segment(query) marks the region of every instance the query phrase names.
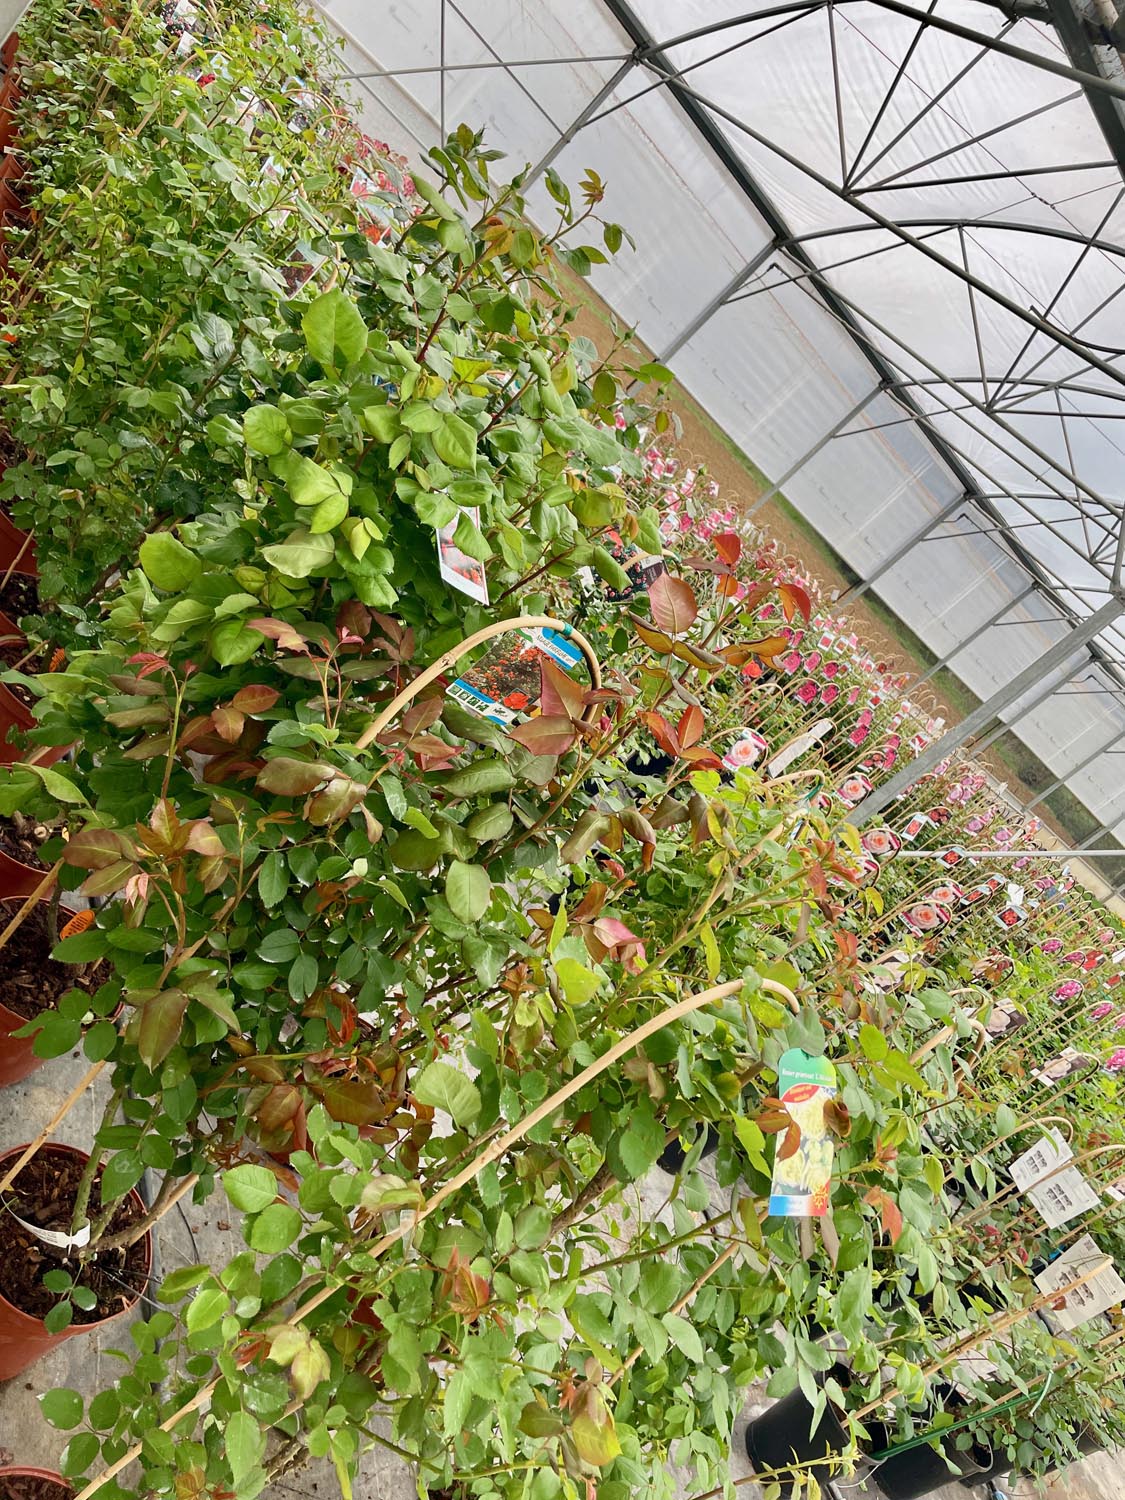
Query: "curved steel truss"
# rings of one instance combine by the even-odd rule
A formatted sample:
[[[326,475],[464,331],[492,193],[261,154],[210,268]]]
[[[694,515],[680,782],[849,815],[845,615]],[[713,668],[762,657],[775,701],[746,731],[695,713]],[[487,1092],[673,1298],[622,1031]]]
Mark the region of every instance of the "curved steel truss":
[[[324,0],[323,9],[346,36],[351,73],[381,119],[393,113],[425,145],[417,121],[483,123],[512,160],[568,173],[591,163],[622,193],[613,215],[647,233],[636,265],[595,273],[596,286],[809,517],[862,578],[949,659],[984,703],[956,732],[960,739],[1002,715],[1052,768],[1057,788],[1069,786],[1108,830],[1121,826],[1111,748],[1125,733],[1125,426],[1125,67],[1125,29],[1107,0],[784,0],[755,6],[712,0],[434,0],[375,19],[358,0]],[[941,611],[941,594],[968,578],[972,608]],[[903,790],[895,777],[874,803]]]

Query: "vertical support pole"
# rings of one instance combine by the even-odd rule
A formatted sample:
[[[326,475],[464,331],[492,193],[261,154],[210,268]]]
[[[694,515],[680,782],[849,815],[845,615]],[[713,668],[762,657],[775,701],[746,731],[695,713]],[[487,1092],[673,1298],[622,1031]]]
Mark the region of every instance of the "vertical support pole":
[[[969,493],[962,493],[951,500],[914,532],[890,554],[874,568],[868,577],[844,592],[837,601],[838,605],[846,604],[866,593],[871,586],[899,563],[919,543],[924,540],[928,533],[950,517],[954,512],[971,500]]]
[[[960,642],[942,658],[931,666],[918,680],[914,687],[920,686],[931,680],[937,673],[945,668],[956,656],[966,649],[1000,621],[1009,611],[1015,608],[1035,592],[1036,586],[1033,582],[1013,599],[1007,602],[995,613],[979,626],[964,640]]]
[[[1122,737],[1122,732],[1117,732],[1107,742],[1100,746],[1077,765],[1071,768],[1062,776],[1053,781],[1049,787],[1025,805],[1024,811],[1028,812],[1045,801],[1058,790],[1072,777],[1080,773],[1097,758],[1111,749]]]
[[[849,814],[848,821],[857,826],[864,825],[935,768],[951,753],[976,735],[1007,707],[1053,675],[1102,631],[1121,617],[1125,610],[1123,599],[1115,595],[1106,604],[1089,616],[1034,662],[1030,664],[944,735],[921,752],[915,760],[902,767]],[[1035,702],[1055,688],[1052,681]]]
[[[690,322],[657,356],[658,362],[666,364],[730,299],[781,247],[782,242],[775,236],[742,268],[733,277]]]
[[[870,391],[845,414],[820,438],[764,493],[743,513],[750,517],[783,489],[785,485],[807,463],[814,457],[877,397],[886,387],[881,384]]]
[[[545,154],[525,175],[522,186],[525,190],[547,171],[569,143],[612,94],[636,64],[635,54],[627,58],[580,112],[572,123],[558,138]]]

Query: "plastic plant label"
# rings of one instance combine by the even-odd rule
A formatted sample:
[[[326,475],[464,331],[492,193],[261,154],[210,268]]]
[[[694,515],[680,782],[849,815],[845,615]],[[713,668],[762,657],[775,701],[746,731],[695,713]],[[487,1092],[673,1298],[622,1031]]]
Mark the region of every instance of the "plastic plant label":
[[[487,578],[483,562],[468,556],[455,542],[455,533],[463,515],[479,530],[480,512],[478,507],[459,507],[458,514],[446,525],[436,530],[436,541],[440,575],[445,582],[479,603],[487,605],[489,601]]]
[[[43,1229],[23,1219],[12,1211],[12,1216],[24,1229],[44,1243],[59,1249],[81,1248],[89,1243],[92,1227],[89,1221],[83,1224],[75,1234],[68,1234],[63,1232]]]
[[[827,718],[816,721],[810,729],[799,735],[782,748],[768,763],[768,772],[771,777],[779,776],[795,761],[804,755],[822,738],[832,733],[835,727],[834,722]]]
[[[793,1048],[784,1053],[778,1065],[778,1096],[792,1122],[788,1130],[778,1135],[769,1202],[769,1214],[784,1217],[821,1217],[827,1213],[835,1145],[825,1118],[825,1107],[837,1094],[835,1070],[826,1058],[814,1058],[801,1049]]]
[[[900,838],[903,843],[912,843],[926,827],[930,826],[929,818],[924,813],[915,813],[909,820],[901,833]]]
[[[507,727],[523,722],[536,711],[541,694],[541,657],[547,654],[563,671],[573,674],[583,659],[580,650],[551,628],[536,627],[511,631],[494,642],[485,655],[448,687],[448,695],[467,710]]]
[[[1057,1128],[1052,1126],[1038,1142],[1015,1159],[1008,1168],[1009,1174],[1020,1191],[1026,1191],[1056,1168],[1072,1159],[1074,1153]]]
[[[1070,1331],[1121,1302],[1125,1296],[1125,1285],[1106,1255],[1090,1235],[1086,1234],[1035,1277],[1036,1284],[1042,1293],[1059,1292],[1061,1296],[1042,1310],[1050,1326],[1057,1332]],[[1073,1286],[1074,1282],[1096,1271],[1082,1286]]]

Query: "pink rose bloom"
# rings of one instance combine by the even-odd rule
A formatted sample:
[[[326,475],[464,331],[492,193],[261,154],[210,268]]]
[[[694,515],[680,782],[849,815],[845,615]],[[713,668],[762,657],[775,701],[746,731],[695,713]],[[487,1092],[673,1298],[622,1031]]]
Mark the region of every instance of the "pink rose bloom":
[[[771,603],[767,603],[758,611],[758,618],[762,620],[773,618],[777,613],[777,606]]]
[[[1125,1028],[1125,1014],[1121,1014],[1115,1019],[1114,1024],[1115,1029],[1121,1029]]]
[[[1114,1008],[1111,1002],[1103,1001],[1092,1007],[1090,1013],[1092,1019],[1096,1020],[1100,1020],[1111,1014]]]
[[[800,666],[800,655],[795,651],[791,651],[781,658],[781,664],[787,674],[793,674]]]
[[[816,683],[809,679],[805,679],[795,691],[795,697],[804,704],[810,704],[817,698],[818,690]]]
[[[686,513],[679,516],[679,530],[683,533],[691,530],[692,526],[691,518]]]
[[[1085,960],[1085,954],[1081,950],[1073,951],[1064,955],[1062,961],[1066,963],[1075,964],[1084,964]]]
[[[834,679],[838,674],[840,669],[840,663],[834,660],[829,660],[824,665],[823,672],[823,676],[830,680]]]
[[[614,423],[615,421],[615,427],[619,430],[624,430],[627,424],[624,414],[620,410],[615,413]]]
[[[849,705],[854,705],[858,698],[860,691],[859,685],[850,689],[847,700]]]
[[[821,690],[820,696],[822,702],[826,705],[830,706],[835,702],[839,695],[839,690],[837,686],[831,683],[827,683]]]
[[[887,748],[884,754],[883,761],[883,769],[889,769],[893,767],[897,758],[897,751],[892,748]]]
[[[1040,945],[1040,950],[1045,954],[1054,954],[1059,952],[1062,947],[1062,940],[1058,938],[1049,938]]]
[[[1069,1001],[1077,998],[1083,993],[1083,986],[1079,980],[1069,979],[1059,984],[1054,991],[1054,999],[1062,1001]]]
[[[791,626],[786,625],[780,628],[778,633],[791,643],[796,644],[795,634]]]
[[[1105,1063],[1105,1067],[1109,1070],[1118,1070],[1125,1067],[1125,1048],[1116,1048]]]
[[[855,746],[860,746],[864,743],[868,736],[869,731],[867,727],[861,725],[854,728],[849,737],[850,742]]]
[[[805,668],[810,674],[814,673],[820,665],[822,660],[821,655],[818,651],[814,650],[809,653],[804,662]]]

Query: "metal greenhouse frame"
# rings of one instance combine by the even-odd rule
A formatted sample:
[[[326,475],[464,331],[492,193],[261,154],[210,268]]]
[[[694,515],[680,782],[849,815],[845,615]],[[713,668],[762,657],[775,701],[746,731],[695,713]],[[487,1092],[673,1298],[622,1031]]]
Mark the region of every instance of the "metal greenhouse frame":
[[[982,704],[866,800],[856,817],[866,822],[953,750],[1001,718],[1003,728],[1027,718],[1056,780],[1032,805],[1069,786],[1110,834],[1125,820],[1113,807],[1114,748],[1125,734],[1125,488],[1125,185],[1125,27],[1110,0],[786,0],[749,7],[726,0],[569,0],[433,0],[403,17],[370,15],[359,0],[324,0],[323,11],[344,35],[349,68],[377,121],[389,118],[422,145],[456,118],[485,123],[515,162],[533,159],[532,180],[598,150],[655,163],[638,193],[672,182],[676,156],[661,145],[671,130],[712,188],[698,188],[701,215],[728,216],[727,273],[670,310],[637,273],[628,287],[607,267],[594,284],[724,426],[716,396],[737,411],[705,346],[717,328],[750,328],[764,344],[781,323],[790,345],[845,338],[868,378],[849,369],[840,413],[775,439],[770,467],[780,476],[757,506],[784,488],[861,576],[848,598],[873,588],[923,591],[941,544],[982,577],[1008,579],[996,608],[945,636],[937,668],[959,657]],[[833,504],[812,476],[856,441],[855,514],[837,523],[857,550],[850,557],[833,531]],[[893,451],[893,537],[884,545],[883,507],[862,518],[862,474],[871,455]],[[1078,712],[1098,715],[1068,740]],[[611,180],[616,162],[593,159]]]

